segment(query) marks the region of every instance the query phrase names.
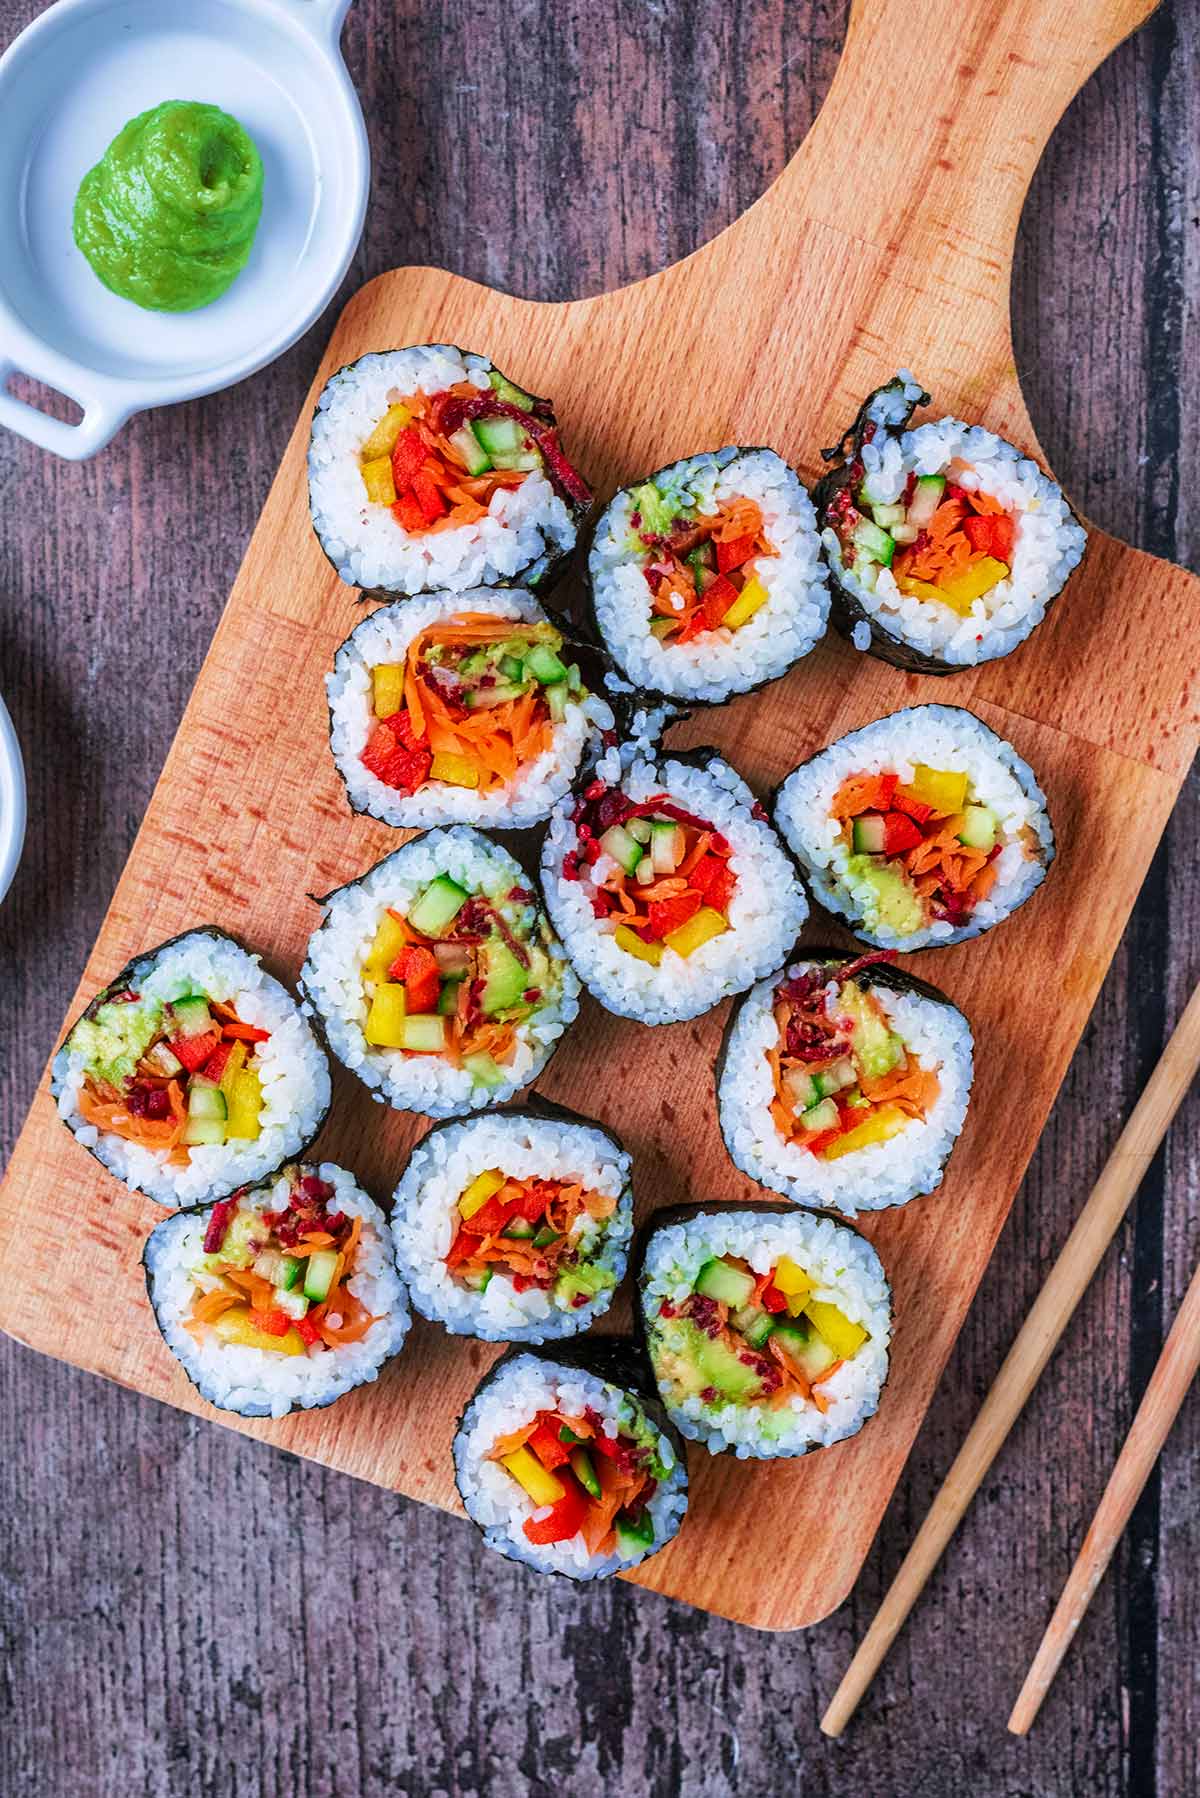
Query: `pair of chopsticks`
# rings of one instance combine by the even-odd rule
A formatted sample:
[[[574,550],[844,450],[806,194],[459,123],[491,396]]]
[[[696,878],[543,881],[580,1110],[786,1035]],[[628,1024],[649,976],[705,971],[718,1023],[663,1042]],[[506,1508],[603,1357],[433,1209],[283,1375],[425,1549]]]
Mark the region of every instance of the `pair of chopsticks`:
[[[1003,1365],[926,1518],[820,1723],[823,1733],[836,1738],[852,1716],[1040,1376],[1136,1192],[1200,1064],[1200,986],[1192,996]],[[1112,1555],[1200,1362],[1200,1267],[1191,1282],[1100,1505],[1009,1720],[1009,1730],[1022,1735],[1029,1729]]]

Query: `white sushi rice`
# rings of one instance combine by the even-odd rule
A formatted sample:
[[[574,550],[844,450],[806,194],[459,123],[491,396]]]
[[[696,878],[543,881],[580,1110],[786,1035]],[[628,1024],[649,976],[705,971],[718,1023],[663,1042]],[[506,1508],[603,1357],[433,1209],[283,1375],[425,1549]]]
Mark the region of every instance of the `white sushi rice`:
[[[910,950],[962,941],[979,935],[1007,917],[1041,885],[1054,854],[1054,839],[1044,797],[1032,771],[1011,746],[964,708],[928,705],[893,713],[843,737],[792,772],[780,788],[775,813],[777,825],[804,869],[814,897],[825,909],[845,921],[860,940],[875,946]],[[995,812],[1001,853],[994,863],[998,877],[989,896],[976,904],[967,922],[957,927],[942,919],[906,935],[875,917],[876,888],[850,867],[852,852],[830,810],[840,786],[850,774],[895,772],[908,783],[918,762],[943,771],[968,773],[974,800]],[[1027,842],[1037,853],[1027,854]]]
[[[551,1119],[524,1112],[479,1115],[460,1122],[436,1127],[417,1145],[394,1194],[393,1231],[397,1261],[420,1314],[443,1324],[450,1333],[495,1340],[542,1342],[579,1334],[607,1310],[625,1270],[632,1227],[631,1158],[606,1131],[586,1122]],[[608,1273],[612,1281],[586,1305],[571,1307],[551,1292],[533,1288],[518,1293],[510,1276],[497,1270],[482,1293],[471,1291],[455,1279],[444,1263],[458,1227],[458,1200],[477,1175],[492,1168],[511,1178],[573,1181],[618,1201],[616,1211],[603,1221],[581,1213],[571,1235],[583,1261]]]
[[[352,808],[400,828],[422,828],[461,821],[502,828],[524,827],[540,822],[569,789],[594,732],[613,729],[613,710],[597,693],[567,700],[565,717],[553,726],[553,745],[519,771],[511,783],[488,794],[439,782],[427,784],[411,797],[386,784],[362,764],[361,755],[378,721],[373,711],[371,669],[377,665],[402,663],[412,638],[458,611],[486,614],[517,624],[544,621],[547,615],[529,593],[480,588],[460,594],[439,594],[387,606],[364,619],[339,649],[326,683],[331,722],[331,748]]]
[[[766,536],[777,554],[758,558],[753,571],[768,592],[768,601],[736,632],[721,628],[683,645],[663,645],[651,632],[651,595],[643,571],[648,554],[631,525],[636,490],[619,492],[598,522],[589,559],[594,608],[600,635],[628,678],[637,686],[681,698],[718,703],[781,676],[812,649],[827,628],[829,597],[815,513],[800,480],[775,452],[765,449],[739,450],[732,447],[680,461],[650,478],[660,490],[678,492],[681,503],[712,515],[720,502],[745,498],[759,502]]]
[[[605,1577],[637,1565],[676,1535],[687,1508],[687,1472],[668,1435],[654,1424],[638,1398],[589,1372],[532,1354],[519,1354],[505,1360],[485,1382],[465,1410],[453,1446],[457,1485],[467,1513],[482,1531],[486,1545],[512,1560],[583,1581]],[[581,1534],[556,1544],[532,1545],[524,1535],[523,1524],[536,1513],[534,1503],[502,1465],[486,1458],[494,1442],[524,1426],[541,1409],[579,1416],[589,1406],[610,1428],[604,1433],[646,1433],[668,1473],[646,1506],[654,1527],[654,1545],[633,1554],[619,1548],[608,1554],[591,1556]]]
[[[376,1319],[360,1340],[333,1348],[313,1346],[305,1355],[288,1356],[224,1341],[209,1329],[199,1342],[186,1328],[195,1289],[190,1270],[203,1262],[203,1242],[211,1210],[181,1212],[157,1226],[147,1240],[143,1256],[151,1305],[166,1343],[207,1402],[247,1417],[282,1417],[292,1410],[323,1407],[357,1386],[376,1379],[383,1364],[401,1349],[411,1324],[406,1294],[393,1264],[390,1231],[381,1210],[356,1183],[352,1174],[330,1162],[301,1168],[335,1187],[329,1210],[364,1219],[353,1273],[343,1284]],[[285,1173],[240,1197],[240,1208],[261,1212],[281,1211],[288,1205],[292,1182]]]
[[[829,1407],[825,1414],[798,1394],[779,1407],[718,1397],[710,1403],[676,1385],[656,1367],[659,1390],[671,1419],[685,1436],[704,1444],[713,1454],[731,1449],[740,1459],[796,1456],[854,1435],[876,1410],[887,1373],[891,1323],[891,1295],[878,1254],[863,1237],[832,1219],[801,1211],[786,1216],[769,1210],[741,1209],[705,1212],[651,1231],[641,1277],[641,1300],[648,1334],[664,1300],[681,1305],[692,1292],[701,1268],[712,1257],[726,1255],[742,1258],[757,1273],[768,1273],[786,1253],[815,1283],[814,1299],[834,1304],[852,1322],[868,1330],[868,1340],[821,1385]]]
[[[413,595],[430,590],[462,590],[517,581],[535,586],[551,563],[574,548],[577,527],[570,511],[543,471],[531,471],[516,490],[499,489],[490,500],[487,517],[472,525],[409,537],[386,506],[367,500],[358,453],[393,401],[420,392],[432,395],[465,380],[488,393],[491,361],[448,345],[425,345],[366,355],[332,374],[317,401],[308,454],[309,495],[314,531],[342,580],[370,591]]]
[[[256,1139],[190,1147],[187,1165],[169,1165],[166,1151],[153,1151],[86,1122],[77,1101],[85,1076],[85,1057],[70,1047],[70,1037],[53,1060],[50,1083],[60,1116],[80,1142],[126,1185],[167,1206],[195,1205],[227,1195],[241,1185],[260,1180],[308,1147],[323,1123],[331,1098],[330,1068],[321,1049],[289,990],[262,969],[258,958],[219,931],[195,930],[135,961],[118,979],[145,999],[167,1003],[195,992],[233,1007],[242,1022],[271,1032],[268,1040],[255,1046],[254,1067],[261,1081],[260,1135]]]
[[[890,568],[881,568],[872,590],[844,565],[838,535],[828,526],[820,536],[834,578],[880,628],[918,652],[954,666],[970,666],[1006,655],[1031,634],[1083,555],[1087,535],[1070,510],[1059,486],[1014,446],[984,428],[948,416],[896,435],[883,432],[861,447],[864,475],[873,502],[894,505],[902,496],[909,476],[945,475],[967,491],[978,491],[998,501],[1014,517],[1016,529],[1010,574],[974,602],[965,618],[940,601],[902,594]],[[906,403],[924,396],[907,371],[899,371]]]
[[[514,885],[530,890],[528,878],[518,862],[495,842],[468,826],[459,825],[418,837],[376,864],[362,878],[337,890],[322,902],[326,918],[311,937],[300,981],[306,1014],[319,1017],[330,1050],[366,1085],[378,1102],[436,1117],[456,1116],[479,1107],[501,1105],[538,1077],[578,1008],[579,985],[559,945],[552,939],[546,946],[557,986],[516,1029],[517,1047],[501,1083],[491,1089],[476,1083],[469,1071],[434,1055],[409,1055],[368,1045],[363,1032],[368,1010],[362,971],[383,914],[390,906],[405,915],[421,890],[440,874],[448,875],[472,894],[479,892],[494,902],[503,900]]]
[[[939,1095],[923,1120],[912,1119],[900,1135],[827,1162],[781,1136],[769,1111],[776,1089],[766,1053],[780,1042],[772,1008],[778,976],[757,985],[739,1004],[731,1021],[718,1087],[719,1122],[729,1155],[739,1169],[757,1182],[804,1205],[837,1210],[847,1216],[900,1204],[934,1190],[941,1182],[946,1161],[964,1124],[973,1074],[973,1040],[967,1020],[951,1003],[919,992],[900,992],[878,980],[869,990],[917,1066],[938,1076]],[[792,978],[824,966],[836,983],[838,966],[804,959],[788,967],[785,978]]]
[[[685,958],[667,947],[657,968],[623,950],[615,939],[616,918],[601,921],[594,916],[587,879],[569,880],[562,873],[564,856],[579,845],[568,801],[554,811],[543,847],[543,886],[550,915],[583,982],[606,1009],[651,1025],[692,1019],[782,965],[808,913],[807,903],[794,868],[770,825],[752,816],[755,795],[728,762],[713,754],[702,767],[666,754],[657,765],[638,758],[619,776],[622,790],[635,804],[664,793],[679,807],[711,823],[731,843],[730,867],[739,880],[729,910],[729,928]],[[615,751],[600,764],[601,778],[613,778],[607,767],[621,768]],[[606,857],[589,871],[603,876]]]

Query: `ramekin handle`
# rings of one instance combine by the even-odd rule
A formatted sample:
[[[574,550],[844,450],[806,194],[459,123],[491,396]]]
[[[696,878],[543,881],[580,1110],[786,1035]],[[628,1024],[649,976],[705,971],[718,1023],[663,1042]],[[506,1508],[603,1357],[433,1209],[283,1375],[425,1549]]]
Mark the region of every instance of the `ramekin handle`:
[[[43,371],[27,364],[25,357],[18,363],[0,353],[0,427],[9,429],[37,446],[72,461],[86,460],[107,445],[135,408],[116,399],[114,393],[80,372],[82,379],[64,378],[59,372]],[[9,392],[7,381],[19,372],[71,398],[82,408],[84,416],[76,425],[54,418]]]

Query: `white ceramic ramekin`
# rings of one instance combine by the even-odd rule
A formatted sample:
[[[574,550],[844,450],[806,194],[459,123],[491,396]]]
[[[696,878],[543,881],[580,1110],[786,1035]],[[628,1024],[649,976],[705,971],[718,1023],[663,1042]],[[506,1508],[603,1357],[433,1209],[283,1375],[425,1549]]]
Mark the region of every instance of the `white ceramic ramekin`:
[[[26,821],[26,793],[23,764],[17,737],[4,702],[0,698],[0,901],[4,897],[16,871],[24,840]]]
[[[0,424],[64,457],[79,461],[101,449],[133,412],[214,391],[237,382],[280,355],[323,312],[343,278],[361,234],[369,186],[369,154],[361,109],[339,52],[340,29],[351,0],[60,0],[25,29],[0,60]],[[72,208],[79,182],[128,118],[167,99],[194,99],[218,104],[242,121],[260,148],[265,170],[263,215],[250,261],[224,297],[197,312],[148,313],[103,287],[72,241]],[[51,418],[5,389],[17,371],[71,397],[84,413],[75,425]]]

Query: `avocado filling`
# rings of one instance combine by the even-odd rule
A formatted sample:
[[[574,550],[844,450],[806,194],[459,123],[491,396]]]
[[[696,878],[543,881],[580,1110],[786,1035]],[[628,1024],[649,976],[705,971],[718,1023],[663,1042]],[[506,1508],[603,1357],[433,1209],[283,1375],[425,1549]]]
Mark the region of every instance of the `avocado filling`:
[[[530,890],[516,885],[499,897],[469,891],[447,875],[439,875],[419,893],[405,914],[389,906],[381,918],[361,971],[367,1010],[363,1033],[369,1045],[407,1055],[434,1055],[468,1071],[478,1086],[499,1086],[517,1048],[519,1027],[553,996],[558,977],[548,951],[549,930]]]
[[[126,990],[100,996],[73,1030],[65,1047],[84,1058],[84,1076],[76,1101],[86,1123],[145,1148],[166,1153],[168,1165],[188,1165],[192,1148],[257,1139],[261,1132],[262,1091],[257,1051],[271,1033],[240,1021],[235,1008],[197,992],[167,1003]]]
[[[729,928],[729,909],[739,881],[730,864],[731,844],[712,824],[684,810],[663,793],[635,805],[624,793],[597,780],[588,787],[572,814],[579,846],[563,858],[562,877],[583,882],[597,918],[613,933],[620,948],[637,959],[658,967],[667,948],[685,958]]]
[[[569,505],[590,506],[592,494],[561,448],[550,402],[529,395],[492,369],[490,393],[464,380],[436,393],[388,394],[388,409],[359,449],[359,465],[368,503],[388,509],[409,537],[475,524],[487,516],[497,493],[518,489],[532,471],[543,473]]]
[[[201,1345],[211,1339],[283,1356],[316,1355],[361,1339],[376,1320],[346,1284],[355,1274],[363,1219],[328,1210],[335,1187],[295,1165],[285,1171],[292,1183],[289,1202],[281,1212],[263,1212],[243,1203],[244,1194],[236,1194],[211,1208],[201,1258],[190,1270],[194,1293],[185,1327]]]
[[[856,970],[874,961],[891,958],[885,954],[860,958],[848,968],[827,972],[814,968],[782,982],[776,990],[773,1010],[779,1039],[767,1054],[775,1087],[770,1113],[781,1136],[823,1160],[832,1161],[900,1134],[912,1120],[923,1120],[938,1098],[941,1086],[936,1073],[926,1069],[911,1055],[870,988],[853,977]]]
[[[997,880],[996,862],[1004,845],[995,811],[977,801],[969,774],[916,765],[910,782],[902,783],[896,773],[852,773],[840,786],[830,810],[849,854],[847,874],[875,891],[875,919],[903,936],[915,933],[936,920],[958,927],[966,923],[977,905],[989,896]],[[1023,834],[1025,854],[1033,853]]]
[[[759,559],[778,555],[766,535],[761,508],[748,497],[720,501],[714,514],[701,513],[685,494],[665,489],[650,481],[632,490],[630,548],[644,557],[643,572],[650,594],[650,631],[666,647],[681,646],[715,630],[737,631],[766,604],[769,595],[758,572]]]
[[[660,1460],[658,1435],[638,1410],[629,1403],[617,1432],[589,1406],[581,1416],[541,1410],[525,1425],[494,1442],[486,1458],[500,1463],[537,1509],[522,1525],[526,1539],[533,1545],[557,1544],[581,1535],[590,1555],[641,1554],[654,1545],[654,1525],[646,1507],[670,1469]]]
[[[665,1298],[651,1324],[650,1351],[660,1385],[671,1391],[671,1404],[697,1395],[705,1405],[740,1404],[780,1408],[798,1396],[824,1414],[831,1403],[821,1387],[869,1340],[869,1333],[832,1303],[816,1299],[817,1282],[785,1255],[767,1273],[757,1273],[739,1256],[722,1256],[709,1259],[696,1276],[691,1293],[679,1303]]]
[[[565,718],[568,704],[587,697],[578,665],[563,660],[564,638],[550,623],[498,619],[490,614],[459,613],[413,637],[403,664],[382,664],[371,668],[372,709],[376,722],[360,760],[383,783],[410,796],[428,786],[452,786],[488,793],[504,788],[553,745],[554,726]]]
[[[491,1168],[480,1173],[464,1191],[457,1202],[454,1237],[444,1263],[460,1283],[481,1294],[496,1274],[507,1277],[518,1294],[534,1287],[550,1294],[561,1309],[578,1309],[615,1283],[612,1272],[592,1263],[603,1241],[605,1221],[615,1212],[617,1199],[564,1180],[509,1176]]]
[[[951,476],[909,474],[899,499],[890,505],[873,501],[861,458],[852,464],[849,482],[838,490],[826,509],[826,521],[838,537],[843,563],[870,592],[874,590],[882,568],[888,568],[901,595],[937,602],[965,618],[974,604],[1011,573],[1017,520],[1000,502],[979,490],[959,485],[961,477],[974,474],[969,464],[957,461],[950,463]]]

